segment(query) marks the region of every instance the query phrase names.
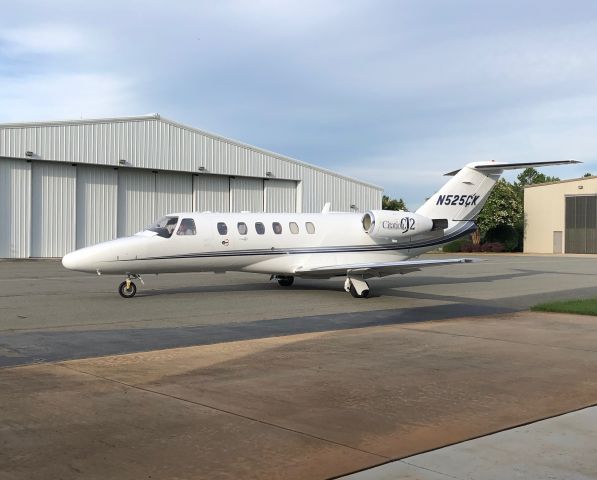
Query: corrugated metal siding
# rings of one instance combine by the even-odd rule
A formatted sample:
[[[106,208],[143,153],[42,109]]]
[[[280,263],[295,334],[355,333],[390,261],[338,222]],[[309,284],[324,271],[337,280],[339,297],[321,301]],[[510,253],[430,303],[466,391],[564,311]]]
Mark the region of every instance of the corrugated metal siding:
[[[0,159],[0,226],[0,257],[7,258],[25,258],[29,256],[31,215],[31,164],[21,160]]]
[[[156,176],[156,217],[161,217],[169,213],[182,212],[187,212],[192,210],[193,196],[193,178],[191,174],[181,174],[175,173],[159,172]]]
[[[118,177],[118,214],[117,233],[118,237],[129,236],[141,230],[146,226],[157,220],[155,210],[155,194],[156,174],[143,170],[120,169]]]
[[[32,173],[31,240],[31,257],[59,257],[75,249],[75,237],[76,167],[64,164],[44,162],[32,162]]]
[[[195,211],[230,212],[230,181],[229,177],[222,176],[206,175],[193,176],[194,203],[193,210]]]
[[[231,176],[265,177],[269,170],[277,179],[300,180],[315,187],[304,189],[304,211],[318,211],[325,201],[332,201],[334,210],[345,210],[356,201],[362,204],[362,209],[380,208],[381,190],[373,186],[282,156],[156,117],[133,117],[126,119],[111,119],[92,121],[25,124],[14,126],[0,126],[0,156],[24,158],[27,150],[34,152],[34,159],[118,166],[120,159],[126,160],[128,166],[151,169],[196,172],[200,166],[205,167],[207,173]],[[357,186],[356,199],[343,190],[349,183]]]
[[[230,203],[232,212],[248,211],[255,212],[263,212],[264,208],[264,189],[263,185],[264,181],[260,179],[237,177],[230,177]]]
[[[118,171],[112,168],[78,165],[77,170],[76,219],[76,247],[80,248],[116,238],[117,234],[117,201]]]
[[[264,180],[265,212],[281,212],[296,213],[296,209],[297,199],[296,182],[292,181],[274,179]]]
[[[0,157],[11,157],[16,170],[4,163],[3,172],[10,172],[10,181],[4,173],[0,195],[2,205],[10,205],[0,212],[1,218],[11,225],[10,236],[5,230],[0,236],[0,256],[59,255],[72,247],[74,237],[77,246],[86,245],[114,236],[114,227],[119,236],[134,233],[166,212],[186,210],[237,211],[287,210],[318,213],[326,202],[331,202],[333,211],[350,211],[353,204],[361,211],[381,208],[381,190],[373,186],[273,153],[156,117],[129,117],[131,118],[13,125],[0,125]],[[55,161],[62,165],[63,171],[48,166],[45,172],[36,167],[36,189],[31,193],[31,164],[24,162],[27,151],[34,152],[28,158],[37,164]],[[93,183],[91,166],[120,167],[119,172],[105,173],[104,186]],[[71,163],[76,163],[81,174],[77,211],[72,196],[73,175]],[[49,223],[55,214],[65,218],[58,225]],[[114,175],[121,177],[121,188],[115,188]],[[297,184],[294,195],[290,193],[289,184]],[[263,181],[268,171],[276,179]],[[119,208],[110,200],[115,194],[118,198]],[[56,178],[60,171],[68,172],[63,179]],[[114,208],[118,210],[116,226],[113,214]],[[84,222],[73,220],[72,216],[83,218]],[[127,161],[124,167],[118,163],[120,159]],[[229,176],[234,177],[231,192]],[[166,171],[186,172],[172,175]],[[199,167],[204,167],[203,173],[197,174]],[[158,170],[157,176],[149,170]],[[95,216],[96,223],[88,219]]]

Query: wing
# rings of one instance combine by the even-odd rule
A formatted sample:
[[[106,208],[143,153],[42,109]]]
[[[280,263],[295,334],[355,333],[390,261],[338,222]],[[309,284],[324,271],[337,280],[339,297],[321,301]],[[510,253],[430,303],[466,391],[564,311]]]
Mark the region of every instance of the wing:
[[[469,263],[475,263],[480,261],[479,259],[465,258],[457,259],[427,260],[409,260],[392,262],[370,263],[362,263],[322,266],[307,268],[297,268],[294,273],[300,276],[326,276],[324,277],[346,275],[349,273],[360,275],[367,277],[379,277],[396,274],[405,274],[420,270],[424,268],[445,265]]]

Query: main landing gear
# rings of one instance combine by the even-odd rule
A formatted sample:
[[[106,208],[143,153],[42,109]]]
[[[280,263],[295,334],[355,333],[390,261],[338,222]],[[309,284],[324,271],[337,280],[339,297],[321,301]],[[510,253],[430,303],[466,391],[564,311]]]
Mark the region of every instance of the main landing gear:
[[[135,283],[131,280],[135,279],[139,279],[143,284],[143,281],[139,275],[135,274],[127,274],[126,280],[119,285],[118,290],[121,297],[126,298],[132,298],[136,293],[137,289]]]
[[[366,298],[369,296],[370,290],[368,283],[361,277],[351,276],[347,276],[344,286],[345,291],[350,293],[352,297],[357,298]]]
[[[281,276],[277,275],[279,276],[275,276],[275,278],[278,282],[279,285],[283,287],[289,287],[293,285],[294,281],[294,277],[292,276]]]

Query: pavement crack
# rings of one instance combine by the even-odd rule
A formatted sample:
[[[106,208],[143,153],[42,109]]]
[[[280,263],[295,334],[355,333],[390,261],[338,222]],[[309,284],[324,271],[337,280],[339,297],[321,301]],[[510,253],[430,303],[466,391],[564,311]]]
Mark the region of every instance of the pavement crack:
[[[199,406],[257,423],[284,431],[303,436],[370,455],[386,460],[390,460],[390,457],[356,447],[319,436],[281,425],[263,420],[226,409],[224,409],[208,404],[192,400],[136,385],[77,369],[65,364],[58,363],[54,366],[60,367],[82,374],[140,391],[157,395],[186,403]]]
[[[423,329],[400,326],[399,328],[401,329],[419,333],[430,333],[434,334],[468,338],[491,341],[495,341],[514,344],[557,349],[575,351],[579,351],[591,353],[597,353],[597,351],[591,349],[575,348],[565,346],[551,345],[539,343],[527,342],[500,338],[479,336],[459,333],[441,331],[437,330]]]
[[[461,477],[457,477],[446,473],[418,465],[409,462],[404,460],[400,460],[400,462],[408,465],[412,467],[430,472],[440,475],[445,476],[445,477],[457,480],[465,480]]]

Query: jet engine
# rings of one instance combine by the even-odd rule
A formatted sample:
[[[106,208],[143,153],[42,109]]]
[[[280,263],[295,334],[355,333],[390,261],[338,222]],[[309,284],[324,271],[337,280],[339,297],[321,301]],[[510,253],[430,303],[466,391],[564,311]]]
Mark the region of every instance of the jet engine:
[[[366,212],[362,218],[362,224],[364,229],[370,236],[374,238],[397,239],[416,235],[437,230],[447,229],[448,223],[447,219],[432,219],[415,213],[403,211],[379,210]]]

